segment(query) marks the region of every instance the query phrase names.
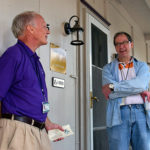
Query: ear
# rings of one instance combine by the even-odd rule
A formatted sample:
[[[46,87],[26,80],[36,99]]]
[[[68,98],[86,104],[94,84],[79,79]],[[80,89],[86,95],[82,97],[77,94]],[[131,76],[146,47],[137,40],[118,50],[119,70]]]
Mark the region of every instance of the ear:
[[[31,33],[31,35],[34,31],[34,27],[31,25],[27,25],[26,27],[27,31]]]
[[[133,50],[134,45],[132,41],[131,43],[131,47]]]

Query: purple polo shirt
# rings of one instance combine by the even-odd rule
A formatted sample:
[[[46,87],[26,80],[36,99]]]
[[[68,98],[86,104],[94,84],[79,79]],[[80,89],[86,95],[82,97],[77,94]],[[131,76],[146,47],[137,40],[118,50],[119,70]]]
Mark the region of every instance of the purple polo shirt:
[[[18,42],[13,46],[7,49],[5,53],[0,57],[0,99],[2,102],[2,113],[16,114],[16,115],[29,117],[41,122],[44,122],[47,116],[47,113],[43,113],[42,108],[42,102],[48,101],[47,96],[47,90],[45,80],[45,74],[42,66],[36,53],[33,53],[29,47],[28,47],[22,42],[18,40]],[[44,92],[42,94],[42,87]]]

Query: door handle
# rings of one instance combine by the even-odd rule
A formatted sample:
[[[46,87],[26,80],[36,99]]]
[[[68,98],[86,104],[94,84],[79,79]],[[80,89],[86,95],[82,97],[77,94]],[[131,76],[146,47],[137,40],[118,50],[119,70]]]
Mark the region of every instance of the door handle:
[[[90,108],[93,108],[93,101],[96,100],[94,101],[99,102],[99,100],[95,95],[94,97],[92,92],[90,92]]]
[[[91,100],[96,100],[94,101],[99,102],[99,99],[97,97],[93,97],[92,95]]]

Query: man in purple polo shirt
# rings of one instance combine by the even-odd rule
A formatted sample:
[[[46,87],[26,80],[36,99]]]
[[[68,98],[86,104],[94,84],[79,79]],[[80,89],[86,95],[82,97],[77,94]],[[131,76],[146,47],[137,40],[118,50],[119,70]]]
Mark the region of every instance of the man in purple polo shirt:
[[[45,80],[45,74],[43,68],[35,51],[39,46],[47,44],[47,38],[50,33],[47,27],[48,27],[42,16],[36,12],[28,11],[20,14],[15,17],[12,24],[12,31],[14,35],[18,40],[16,44],[8,48],[5,52],[0,58],[0,99],[2,107],[2,117],[0,120],[0,150],[6,150],[10,149],[17,150],[50,150],[50,142],[47,135],[46,131],[53,129],[58,129],[63,131],[62,127],[58,125],[53,123],[48,119],[47,114],[49,110],[49,106],[47,94],[47,90]]]

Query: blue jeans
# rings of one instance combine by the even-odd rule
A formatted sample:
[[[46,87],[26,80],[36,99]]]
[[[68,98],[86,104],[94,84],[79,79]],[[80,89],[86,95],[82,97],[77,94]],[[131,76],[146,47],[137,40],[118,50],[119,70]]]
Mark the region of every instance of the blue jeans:
[[[132,147],[132,150],[150,150],[150,128],[149,130],[146,121],[146,117],[144,107],[143,105],[133,104],[135,105],[130,105],[122,106],[120,110],[121,110],[121,114],[122,124],[111,128],[107,128],[108,133],[109,149],[110,150],[129,150],[129,145],[133,146]]]

